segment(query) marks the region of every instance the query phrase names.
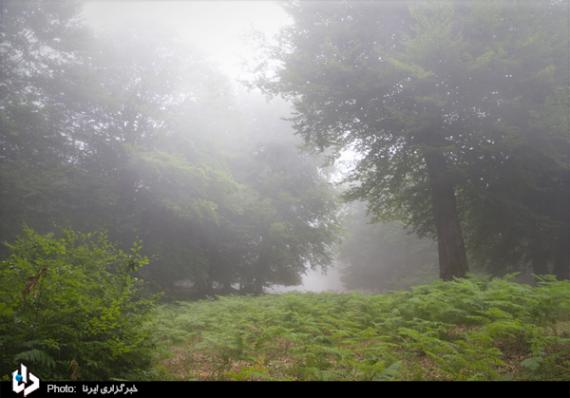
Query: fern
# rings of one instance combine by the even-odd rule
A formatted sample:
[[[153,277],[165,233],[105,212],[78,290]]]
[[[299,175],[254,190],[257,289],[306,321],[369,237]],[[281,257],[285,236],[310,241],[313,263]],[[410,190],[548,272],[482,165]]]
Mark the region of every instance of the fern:
[[[37,349],[33,349],[25,351],[19,353],[14,356],[14,362],[17,363],[23,362],[24,363],[29,363],[34,365],[38,365],[44,368],[53,369],[56,365],[56,361],[47,352]]]
[[[220,370],[215,376],[222,379],[303,380],[502,380],[512,379],[561,380],[570,379],[568,334],[559,331],[570,316],[570,283],[548,280],[541,281],[536,287],[518,284],[508,279],[491,279],[473,278],[445,283],[437,282],[407,291],[380,295],[350,294],[290,294],[256,297],[226,297],[216,301],[206,301],[163,306],[155,312],[156,340],[162,360],[175,352],[187,351],[190,363],[185,378],[196,379],[208,369],[218,366]],[[197,342],[181,342],[174,337],[187,334],[194,336]],[[196,356],[202,358],[200,362],[190,360]]]

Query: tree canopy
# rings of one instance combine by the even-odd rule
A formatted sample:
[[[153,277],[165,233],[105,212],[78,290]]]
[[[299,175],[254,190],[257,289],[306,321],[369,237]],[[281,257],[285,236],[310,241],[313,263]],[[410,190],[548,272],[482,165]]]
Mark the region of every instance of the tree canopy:
[[[301,274],[311,267],[325,267],[330,263],[337,227],[334,190],[312,157],[300,153],[286,123],[280,120],[280,104],[264,118],[249,117],[256,104],[239,103],[226,77],[198,51],[176,42],[174,35],[123,31],[120,38],[91,32],[79,20],[80,2],[31,1],[6,3],[2,20],[2,84],[0,97],[2,202],[2,241],[13,240],[24,223],[47,232],[57,224],[85,230],[106,229],[112,239],[126,246],[135,239],[141,239],[152,263],[142,271],[155,286],[174,293],[181,286],[190,286],[196,295],[235,290],[257,292],[272,284],[297,284]]]
[[[465,239],[469,250],[500,273],[510,267],[518,267],[538,256],[533,269],[538,273],[553,271],[562,277],[568,277],[568,207],[566,203],[569,196],[568,75],[568,28],[565,4],[561,2],[504,2],[334,2],[292,2],[285,6],[294,23],[282,32],[280,43],[269,49],[275,66],[260,74],[259,85],[269,93],[283,95],[295,104],[295,112],[292,117],[297,133],[316,149],[327,150],[334,156],[348,150],[358,153],[361,159],[347,180],[351,185],[346,198],[366,200],[372,213],[380,220],[399,219],[422,235],[437,236],[439,250],[440,276],[445,279],[464,275],[467,270]]]

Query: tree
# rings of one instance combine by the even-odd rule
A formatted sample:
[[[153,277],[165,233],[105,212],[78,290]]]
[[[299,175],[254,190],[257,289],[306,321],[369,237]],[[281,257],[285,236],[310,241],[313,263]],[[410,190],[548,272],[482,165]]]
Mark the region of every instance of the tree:
[[[570,60],[569,48],[568,15],[561,11],[565,6],[562,2],[524,3],[508,2],[480,3],[462,12],[469,12],[463,32],[475,54],[481,54],[471,62],[471,75],[475,84],[469,93],[481,99],[477,102],[481,115],[467,126],[474,132],[461,138],[465,148],[459,161],[463,177],[460,194],[471,252],[494,274],[522,270],[528,262],[535,274],[554,273],[565,279],[570,271],[568,247],[570,227],[570,150],[568,100]]]
[[[248,219],[241,221],[245,226],[244,231],[250,242],[254,243],[255,251],[246,264],[246,278],[242,278],[242,286],[245,291],[262,292],[264,287],[272,284],[289,285],[301,284],[300,276],[309,268],[326,268],[332,262],[334,245],[337,241],[339,226],[336,214],[337,205],[334,191],[331,186],[319,172],[313,159],[306,155],[299,154],[294,146],[276,143],[269,140],[257,144],[256,150],[248,167],[247,181],[252,190],[254,200],[246,209]]]
[[[279,117],[273,110],[244,110],[231,91],[227,78],[199,53],[177,42],[172,32],[112,32],[108,37],[86,30],[77,17],[81,4],[74,1],[7,2],[2,23],[2,79],[0,109],[2,162],[0,166],[3,222],[0,239],[7,242],[15,238],[24,222],[45,233],[58,224],[83,231],[106,229],[111,239],[126,248],[134,239],[142,238],[152,263],[140,272],[158,288],[173,292],[177,285],[193,285],[193,294],[200,295],[240,290],[259,292],[272,283],[295,284],[306,267],[327,266],[336,228],[334,194],[312,160],[298,153],[295,142],[282,138],[291,134],[286,125],[274,126]]]
[[[297,132],[312,146],[321,150],[328,149],[333,157],[345,150],[357,151],[361,159],[348,181],[352,184],[346,198],[367,200],[372,213],[379,219],[401,219],[421,235],[430,234],[437,236],[441,279],[464,276],[468,270],[461,222],[476,221],[469,224],[470,237],[486,221],[482,212],[475,211],[475,195],[489,200],[492,194],[477,184],[504,183],[509,168],[528,160],[534,169],[545,172],[544,163],[521,149],[538,145],[545,161],[558,165],[560,174],[564,176],[564,154],[569,142],[561,136],[565,124],[539,138],[538,127],[546,128],[545,110],[563,106],[561,93],[568,89],[559,82],[567,81],[568,35],[564,35],[567,22],[561,1],[530,6],[509,1],[468,3],[446,2],[389,3],[292,3],[284,6],[295,22],[283,32],[280,44],[270,53],[279,66],[260,78],[259,85],[270,93],[283,95],[293,100],[296,111],[293,118]],[[501,170],[484,167],[490,155],[494,156],[493,164]],[[562,144],[561,150],[548,151],[556,141]],[[521,247],[517,237],[509,245]]]
[[[78,160],[79,150],[71,136],[77,131],[72,99],[66,95],[68,87],[74,81],[67,78],[69,72],[83,70],[82,58],[78,52],[78,45],[85,37],[85,31],[76,17],[79,7],[77,2],[53,2],[28,1],[24,2],[3,2],[0,24],[0,142],[1,214],[3,221],[0,231],[0,240],[14,239],[22,222],[28,218],[45,227],[45,218],[46,207],[40,204],[42,198],[50,198],[52,215],[60,211],[61,189],[70,182],[69,166]]]

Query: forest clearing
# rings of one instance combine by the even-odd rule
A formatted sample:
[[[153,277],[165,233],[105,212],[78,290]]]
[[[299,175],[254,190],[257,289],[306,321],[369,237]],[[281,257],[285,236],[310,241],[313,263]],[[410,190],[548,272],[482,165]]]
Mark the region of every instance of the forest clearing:
[[[0,388],[25,395],[49,382],[92,383],[138,382],[159,389],[170,381],[552,381],[551,385],[570,387],[570,0],[190,1],[0,0]]]
[[[324,293],[291,293],[258,297],[223,297],[191,303],[183,302],[162,306],[157,309],[152,324],[153,333],[158,349],[154,377],[166,380],[467,380],[568,380],[570,376],[570,290],[567,282],[544,281],[534,288],[503,279],[485,280],[467,279],[460,281],[419,286],[410,291],[380,295]]]

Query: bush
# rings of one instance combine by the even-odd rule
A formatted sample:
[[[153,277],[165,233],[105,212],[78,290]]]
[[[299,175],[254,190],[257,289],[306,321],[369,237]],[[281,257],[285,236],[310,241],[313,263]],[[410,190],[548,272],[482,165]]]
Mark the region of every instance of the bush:
[[[136,242],[129,252],[122,251],[108,241],[104,233],[79,233],[64,228],[58,238],[51,234],[42,235],[29,228],[25,228],[21,237],[8,246],[10,255],[0,263],[0,375],[5,380],[22,361],[40,378],[52,380],[83,379],[100,380],[115,378],[126,378],[150,364],[150,349],[146,333],[140,327],[152,306],[152,299],[143,297],[141,290],[141,281],[134,275],[138,269],[148,263],[148,259],[140,255],[141,245]]]

